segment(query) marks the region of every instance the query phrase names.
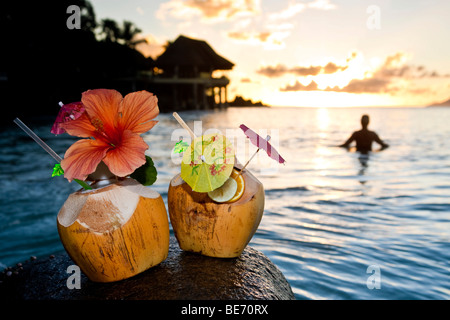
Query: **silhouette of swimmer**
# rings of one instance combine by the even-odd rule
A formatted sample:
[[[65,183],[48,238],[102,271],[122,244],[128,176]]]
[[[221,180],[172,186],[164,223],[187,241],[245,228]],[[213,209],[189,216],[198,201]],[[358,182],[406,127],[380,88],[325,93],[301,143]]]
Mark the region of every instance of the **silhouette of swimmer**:
[[[382,141],[376,133],[367,129],[369,122],[369,115],[362,115],[361,121],[362,129],[354,132],[348,140],[343,144],[338,147],[342,147],[349,148],[350,144],[354,141],[356,141],[356,150],[363,153],[366,153],[372,150],[372,142],[374,141],[381,145],[381,150],[390,147],[386,143]]]

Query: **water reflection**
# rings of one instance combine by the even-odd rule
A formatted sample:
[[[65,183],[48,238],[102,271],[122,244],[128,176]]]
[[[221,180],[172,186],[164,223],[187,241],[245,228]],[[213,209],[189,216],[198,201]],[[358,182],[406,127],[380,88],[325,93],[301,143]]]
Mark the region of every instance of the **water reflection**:
[[[369,166],[369,160],[370,156],[369,153],[360,153],[358,156],[358,160],[360,164],[360,166],[358,174],[360,176],[364,176]],[[360,183],[364,184],[367,182],[365,181],[360,181]]]

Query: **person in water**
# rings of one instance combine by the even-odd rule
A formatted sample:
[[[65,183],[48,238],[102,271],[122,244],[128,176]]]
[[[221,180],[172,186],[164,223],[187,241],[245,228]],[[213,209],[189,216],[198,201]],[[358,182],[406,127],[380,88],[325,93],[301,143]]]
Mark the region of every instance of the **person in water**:
[[[372,142],[374,141],[381,145],[381,149],[386,149],[389,145],[383,142],[375,132],[368,130],[369,119],[369,115],[362,115],[361,121],[362,129],[354,132],[348,140],[343,144],[338,147],[342,147],[349,148],[350,144],[354,141],[356,141],[356,149],[357,151],[365,153],[372,150]]]

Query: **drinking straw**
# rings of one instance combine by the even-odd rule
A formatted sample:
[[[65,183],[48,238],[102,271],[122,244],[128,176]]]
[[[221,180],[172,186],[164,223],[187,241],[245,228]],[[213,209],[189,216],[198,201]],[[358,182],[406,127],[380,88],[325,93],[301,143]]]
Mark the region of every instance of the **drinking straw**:
[[[62,158],[43,141],[28,127],[18,118],[17,118],[12,121],[15,123],[25,132],[37,143],[48,153],[59,163],[62,161]],[[74,179],[77,183],[81,185],[84,189],[89,190],[93,188],[90,185],[83,181],[76,179]]]
[[[194,140],[196,137],[194,133],[184,121],[178,114],[177,112],[173,112],[173,116],[184,129],[187,130],[190,135],[192,140]],[[180,174],[175,180],[175,183],[181,176]],[[204,157],[202,154],[202,161],[205,162]]]
[[[24,131],[37,143],[48,153],[58,162],[62,162],[62,158],[54,151],[43,141],[28,127],[18,118],[17,118],[13,121]]]
[[[181,126],[187,130],[190,135],[193,141],[196,137],[194,133],[187,125],[184,121],[177,113],[178,112],[174,112],[173,115],[177,121],[178,121]],[[206,162],[204,155],[201,155],[201,158],[202,162]]]
[[[184,121],[178,114],[177,112],[174,112],[173,115],[175,118],[183,128],[187,130],[190,135],[193,141],[196,137],[194,133],[187,125]]]

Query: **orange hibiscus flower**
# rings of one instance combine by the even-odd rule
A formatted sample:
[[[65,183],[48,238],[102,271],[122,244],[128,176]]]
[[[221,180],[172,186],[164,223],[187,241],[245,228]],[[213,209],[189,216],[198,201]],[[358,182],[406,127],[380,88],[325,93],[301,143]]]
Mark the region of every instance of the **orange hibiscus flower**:
[[[102,161],[106,164],[111,172],[117,176],[124,177],[132,173],[146,162],[145,155],[148,146],[140,135],[151,129],[158,122],[153,120],[159,113],[156,96],[146,91],[130,93],[123,98],[121,94],[115,90],[97,89],[83,92],[81,101],[86,111],[77,119],[62,124],[59,126],[71,135],[91,139],[83,139],[76,142],[67,150],[61,164],[66,177],[70,182],[74,179],[86,180],[87,176],[96,170],[98,164]]]

